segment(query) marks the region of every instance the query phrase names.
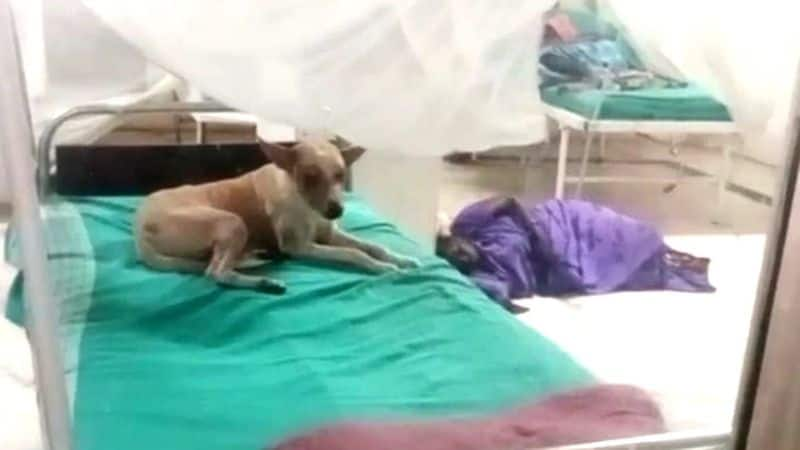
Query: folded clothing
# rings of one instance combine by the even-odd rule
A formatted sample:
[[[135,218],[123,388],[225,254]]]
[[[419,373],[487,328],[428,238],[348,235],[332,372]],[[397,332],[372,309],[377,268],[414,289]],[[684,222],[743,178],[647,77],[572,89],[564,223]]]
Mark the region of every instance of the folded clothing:
[[[727,107],[701,86],[668,77],[650,70],[640,59],[624,33],[596,15],[573,11],[558,11],[547,23],[545,39],[539,53],[540,94],[544,102],[576,113],[591,119],[616,120],[730,121],[731,117]]]
[[[625,38],[614,26],[595,15],[573,11],[555,11],[547,21],[545,27],[545,34],[539,54],[539,64],[540,86],[544,88],[555,84],[578,83],[585,87],[598,87],[627,89],[631,87],[630,78],[637,78],[636,86],[650,85],[661,81],[642,64],[632,47]]]

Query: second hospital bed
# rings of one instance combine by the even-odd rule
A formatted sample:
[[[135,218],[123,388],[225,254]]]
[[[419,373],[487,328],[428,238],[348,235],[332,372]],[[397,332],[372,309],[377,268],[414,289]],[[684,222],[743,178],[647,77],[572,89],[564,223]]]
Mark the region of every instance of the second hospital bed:
[[[717,185],[717,219],[724,220],[723,194],[727,186],[737,134],[737,128],[727,107],[705,89],[697,84],[682,82],[672,86],[662,86],[628,90],[597,86],[570,88],[559,84],[544,86],[540,91],[545,114],[558,125],[559,133],[558,158],[554,196],[562,199],[567,183],[576,183],[579,196],[583,183],[611,183],[615,182],[668,184],[691,180],[681,164],[676,177],[655,179],[651,177],[631,176],[593,176],[587,174],[587,167],[594,138],[600,136],[600,155],[604,154],[606,137],[612,135],[635,134],[667,136],[672,154],[677,155],[677,138],[685,136],[721,136],[720,157],[717,173],[699,177],[699,181],[709,181]],[[627,41],[623,32],[609,22],[589,13],[564,10],[563,14],[573,23],[580,33],[589,36],[604,36],[618,48],[618,54],[627,60],[620,62],[631,68],[641,70],[644,65],[632,46]],[[585,135],[579,175],[568,175],[567,170],[570,136],[577,132]]]

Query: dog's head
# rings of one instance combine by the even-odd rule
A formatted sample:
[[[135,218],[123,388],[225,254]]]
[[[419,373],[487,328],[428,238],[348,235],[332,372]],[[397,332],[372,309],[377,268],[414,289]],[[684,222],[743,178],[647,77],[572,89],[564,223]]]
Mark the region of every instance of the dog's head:
[[[296,186],[298,193],[309,206],[327,219],[336,219],[343,214],[343,194],[347,168],[366,151],[361,147],[351,145],[338,138],[336,143],[342,145],[341,149],[335,143],[322,138],[305,137],[292,146],[261,142],[262,148],[273,163],[289,173]]]

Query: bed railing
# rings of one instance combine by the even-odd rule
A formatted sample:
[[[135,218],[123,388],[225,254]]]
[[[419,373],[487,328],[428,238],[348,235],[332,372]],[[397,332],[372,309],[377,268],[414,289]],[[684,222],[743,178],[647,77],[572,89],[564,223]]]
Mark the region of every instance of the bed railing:
[[[233,109],[216,102],[170,102],[150,105],[136,104],[138,105],[125,106],[100,103],[75,107],[51,120],[44,129],[37,144],[35,157],[37,162],[36,180],[38,189],[39,197],[43,199],[51,192],[51,178],[53,174],[52,155],[53,142],[57,132],[66,122],[79,117],[105,115],[123,116],[159,113],[224,112],[233,112]]]

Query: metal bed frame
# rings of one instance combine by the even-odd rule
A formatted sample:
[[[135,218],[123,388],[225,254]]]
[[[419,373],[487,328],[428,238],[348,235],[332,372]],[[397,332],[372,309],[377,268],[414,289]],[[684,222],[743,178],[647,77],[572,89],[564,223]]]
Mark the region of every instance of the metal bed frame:
[[[232,112],[236,110],[216,102],[169,102],[155,105],[145,105],[123,106],[99,103],[72,108],[49,122],[43,131],[36,147],[35,156],[37,163],[36,181],[40,198],[46,198],[52,191],[50,182],[54,171],[52,156],[52,150],[55,137],[58,131],[64,124],[73,119],[86,116],[110,115],[118,117],[156,113],[182,113],[205,112]]]
[[[158,113],[223,113],[238,112],[237,110],[215,101],[189,102],[174,101],[155,104],[122,105],[107,103],[96,103],[74,107],[51,120],[44,128],[35,148],[34,157],[37,163],[36,170],[36,179],[37,191],[40,199],[46,199],[52,192],[51,180],[57,168],[53,164],[53,149],[56,135],[62,126],[68,122],[79,117],[109,115],[119,118],[138,115]],[[198,123],[196,138],[198,144],[206,143],[207,128]],[[353,182],[352,171],[349,167],[345,174],[345,190],[351,191]]]
[[[579,198],[584,183],[661,183],[675,185],[688,182],[711,183],[717,185],[716,212],[715,221],[724,222],[725,205],[724,194],[730,177],[733,149],[732,139],[739,133],[733,121],[705,121],[613,120],[591,119],[556,106],[543,102],[544,113],[559,125],[560,137],[558,148],[557,173],[554,192],[555,198],[563,198],[566,184],[571,183],[577,184],[576,193]],[[595,134],[600,136],[600,156],[605,153],[606,136],[610,134],[667,134],[673,136],[677,134],[697,134],[723,136],[727,138],[725,143],[720,148],[722,160],[718,173],[711,175],[694,175],[689,177],[684,173],[683,164],[680,164],[676,177],[597,176],[587,176],[587,168],[592,145]],[[567,175],[567,164],[571,131],[584,132],[585,140],[578,177]],[[670,144],[670,150],[673,155],[677,155],[677,146],[673,138]]]

